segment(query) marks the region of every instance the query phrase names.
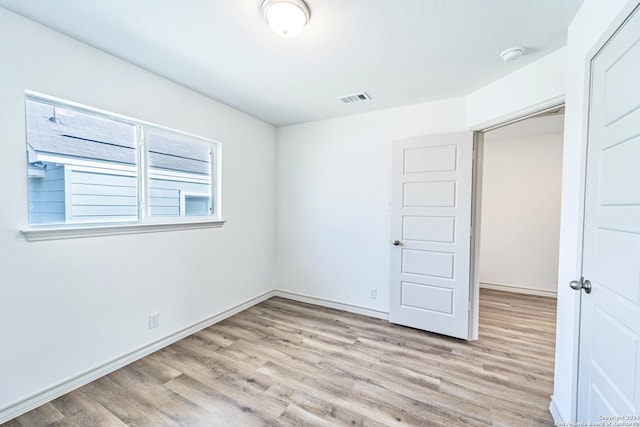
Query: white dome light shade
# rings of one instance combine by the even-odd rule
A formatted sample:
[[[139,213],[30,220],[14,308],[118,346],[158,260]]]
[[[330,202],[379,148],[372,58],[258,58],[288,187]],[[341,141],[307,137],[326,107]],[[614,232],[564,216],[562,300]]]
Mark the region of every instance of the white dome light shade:
[[[265,0],[262,5],[262,9],[264,16],[273,32],[282,37],[293,37],[299,34],[302,30],[305,24],[309,21],[310,15],[309,9],[305,2],[301,0]]]

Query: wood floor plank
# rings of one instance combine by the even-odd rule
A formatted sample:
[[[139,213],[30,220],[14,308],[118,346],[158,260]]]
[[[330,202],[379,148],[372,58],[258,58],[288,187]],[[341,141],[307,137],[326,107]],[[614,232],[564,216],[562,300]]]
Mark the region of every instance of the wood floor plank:
[[[261,426],[278,417],[284,410],[287,405],[283,405],[282,409],[276,413],[272,413],[264,410],[262,406],[258,406],[252,405],[245,400],[226,392],[227,390],[211,387],[188,376],[184,375],[170,381],[166,386],[171,390],[198,405],[207,411],[211,413],[210,421],[210,425],[231,426]]]
[[[278,426],[288,426],[311,427],[334,427],[335,424],[318,416],[312,414],[304,410],[293,404],[290,404],[283,413],[278,418],[274,424]]]
[[[108,375],[97,380],[83,387],[94,400],[113,414],[124,423],[128,425],[150,425],[172,427],[180,425],[160,411],[159,405],[153,405],[141,399],[132,391],[122,387],[114,380],[114,376]]]
[[[110,378],[121,387],[136,396],[136,401],[141,402],[148,407],[152,407],[156,408],[168,418],[172,420],[179,425],[201,425],[207,422],[210,418],[210,414],[197,405],[170,390],[152,379],[141,373],[132,369],[125,371],[119,370],[110,375]]]
[[[8,427],[23,426],[44,427],[60,420],[64,419],[64,415],[50,402],[39,407],[38,408],[23,415],[19,421],[17,420],[8,423]]]
[[[49,425],[52,426],[109,426],[118,427],[127,426],[124,422],[106,409],[87,393],[85,388],[81,388],[60,397],[51,402],[64,416],[64,418]],[[17,418],[22,420],[22,417]]]
[[[553,384],[556,303],[554,299],[482,289],[480,301],[480,339],[469,342],[391,324],[383,320],[279,298],[265,301],[2,425],[6,427],[43,426],[322,426],[378,426],[401,425],[432,426],[552,426],[553,422],[548,410]]]
[[[340,396],[336,396],[325,390],[320,390],[316,389],[310,384],[289,384],[281,383],[274,386],[268,390],[268,393],[290,402],[304,412],[329,422],[333,425],[355,425],[384,426],[384,424],[375,419],[371,418],[368,413],[359,410],[347,400],[348,394],[344,394]]]

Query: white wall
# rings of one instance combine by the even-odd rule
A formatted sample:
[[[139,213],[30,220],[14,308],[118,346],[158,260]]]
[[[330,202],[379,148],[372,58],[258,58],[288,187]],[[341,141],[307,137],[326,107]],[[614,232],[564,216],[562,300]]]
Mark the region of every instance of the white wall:
[[[558,255],[560,220],[560,200],[562,167],[563,115],[557,115],[530,119],[485,133],[484,140],[481,221],[480,282],[502,286],[509,290],[532,291],[553,296],[557,289]]]
[[[580,277],[582,199],[587,115],[586,111],[588,75],[588,54],[623,9],[630,11],[629,7],[638,1],[614,0],[585,0],[569,28],[568,39],[565,132],[563,163],[563,176],[559,268],[559,280],[557,314],[556,353],[554,387],[554,392],[551,409],[557,422],[575,421],[576,410],[577,358],[578,350],[577,346],[579,305],[579,293],[570,289],[567,283]]]
[[[565,93],[567,48],[561,48],[550,54],[472,93],[467,96],[467,115],[466,122],[468,127],[475,130],[479,130],[517,117],[521,117],[536,111],[541,107],[561,103]]]
[[[393,140],[419,135],[461,131],[465,129],[465,99],[460,98],[445,101],[429,103],[279,128],[278,134],[278,163],[277,276],[276,287],[283,290],[387,313],[389,308],[390,216],[385,204],[391,200],[391,149]],[[368,298],[368,288],[377,288],[378,296],[376,300]]]
[[[275,246],[275,128],[260,121],[0,8],[0,144],[2,151],[0,158],[0,420],[11,412],[21,400],[142,347],[272,289]],[[222,141],[224,216],[229,222],[222,228],[27,243],[18,231],[27,225],[27,181],[24,109],[25,88]],[[148,330],[147,314],[160,311],[160,327]]]
[[[516,111],[527,111],[550,102],[561,102],[564,94],[566,49],[561,49],[465,97],[284,127],[278,130],[278,156],[277,188],[278,194],[276,288],[290,292],[367,309],[383,315],[389,311],[390,217],[385,205],[391,198],[391,145],[393,140],[412,136],[481,129],[481,125],[517,116]],[[374,300],[368,298],[369,288],[378,288],[378,298]]]

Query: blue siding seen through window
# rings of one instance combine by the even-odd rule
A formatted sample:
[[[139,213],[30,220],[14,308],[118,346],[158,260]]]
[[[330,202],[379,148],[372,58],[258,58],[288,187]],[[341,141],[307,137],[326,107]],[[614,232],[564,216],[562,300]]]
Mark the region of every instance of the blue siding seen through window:
[[[181,210],[181,192],[210,193],[210,184],[204,183],[194,183],[156,179],[150,179],[150,215],[158,217],[171,217],[180,216]],[[206,214],[209,215],[208,211]]]
[[[46,173],[40,173],[38,177],[29,178],[29,219],[31,224],[61,223],[65,221],[65,194],[64,167],[53,164],[46,164]]]
[[[137,180],[135,176],[126,176],[95,171],[89,172],[72,170],[71,175],[72,188],[71,207],[71,222],[130,221],[138,220],[138,209]]]

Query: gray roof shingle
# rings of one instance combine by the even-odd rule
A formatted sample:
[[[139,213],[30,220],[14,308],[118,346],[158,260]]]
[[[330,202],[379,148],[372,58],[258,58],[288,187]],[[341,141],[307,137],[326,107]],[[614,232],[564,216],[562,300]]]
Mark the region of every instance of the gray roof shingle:
[[[136,164],[136,130],[134,125],[59,107],[55,107],[46,103],[27,99],[26,107],[27,143],[37,152],[91,160],[96,160],[129,165]],[[153,134],[149,134],[149,167],[189,173],[210,174],[210,147],[206,144],[200,144]],[[49,120],[54,114],[54,107],[57,121]]]

